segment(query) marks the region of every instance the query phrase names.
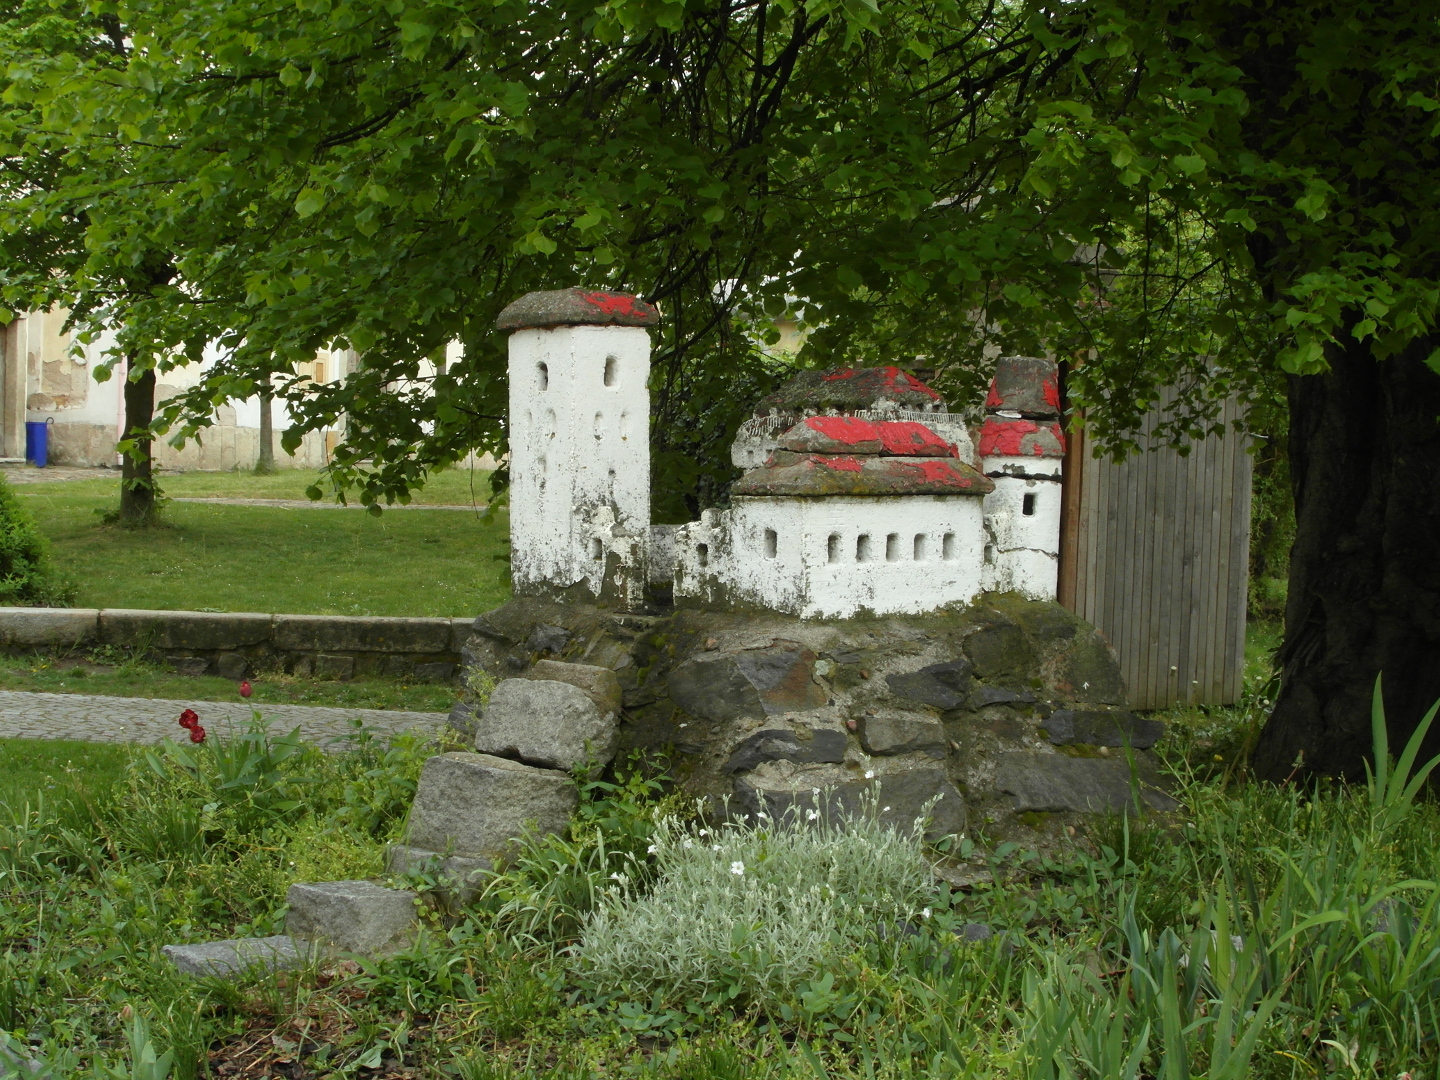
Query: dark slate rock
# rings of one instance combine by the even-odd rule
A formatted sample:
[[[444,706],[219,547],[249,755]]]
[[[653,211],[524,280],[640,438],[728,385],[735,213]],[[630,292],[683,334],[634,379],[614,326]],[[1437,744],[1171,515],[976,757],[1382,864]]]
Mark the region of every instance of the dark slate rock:
[[[973,662],[976,677],[983,679],[1009,676],[1014,677],[1026,677],[1037,664],[1037,658],[1032,645],[1022,629],[1015,625],[1000,625],[986,628],[967,637],[964,644],[965,652]]]
[[[453,680],[456,670],[456,663],[445,661],[438,661],[415,664],[413,671],[413,678],[417,681],[421,682],[444,683]]]
[[[716,660],[690,661],[668,673],[666,683],[670,698],[683,711],[693,716],[715,721],[729,721],[743,717],[761,717],[767,713],[758,690],[739,668],[730,656]]]
[[[1164,735],[1166,725],[1161,721],[1141,718],[1130,712],[1111,712],[1062,709],[1053,713],[1044,724],[1050,743],[1057,745],[1087,745],[1113,747],[1129,746],[1135,749],[1149,749]]]
[[[544,624],[536,625],[526,641],[527,648],[534,652],[544,652],[561,653],[569,641],[571,636],[569,632],[562,627]]]
[[[986,941],[993,937],[993,931],[988,924],[972,922],[967,922],[959,929],[955,931],[955,935],[965,942],[970,943]]]
[[[451,709],[447,719],[447,726],[467,740],[473,740],[476,734],[477,716],[477,708],[473,703],[457,702]]]
[[[943,725],[932,717],[913,715],[902,716],[876,716],[862,718],[860,729],[862,744],[868,753],[876,755],[891,755],[914,752],[924,752],[941,759],[946,755],[947,743]]]
[[[962,797],[949,780],[943,768],[933,767],[893,774],[878,780],[849,781],[826,789],[817,797],[808,789],[798,791],[760,786],[743,776],[735,782],[735,802],[745,812],[753,814],[763,811],[776,820],[797,820],[819,801],[828,818],[842,820],[858,811],[867,792],[877,792],[881,808],[879,818],[884,823],[905,832],[923,812],[927,803],[938,795],[939,799],[930,811],[931,821],[925,836],[931,840],[962,831],[966,823],[966,807]]]
[[[807,649],[788,648],[751,649],[735,654],[733,661],[737,669],[756,688],[766,714],[811,710],[826,704],[827,695],[814,679],[815,654]]]
[[[785,760],[802,763],[838,763],[844,760],[847,741],[843,733],[829,729],[814,729],[811,739],[802,739],[793,731],[786,729],[767,729],[752,734],[736,747],[725,767],[727,772],[747,771],[766,761]]]
[[[1078,703],[1122,705],[1126,704],[1124,683],[1115,654],[1098,631],[1089,630],[1077,635],[1071,646],[1062,654],[1057,672],[1058,688]]]
[[[1019,691],[987,685],[980,685],[969,695],[968,706],[971,710],[977,710],[990,705],[1000,705],[1034,703],[1036,699],[1034,695],[1026,691]]]
[[[216,672],[220,677],[236,681],[244,679],[249,672],[249,662],[243,654],[236,652],[228,652],[220,655],[215,662]]]
[[[1000,791],[1015,795],[1015,811],[1103,813],[1107,812],[1134,813],[1130,768],[1125,760],[1074,758],[1066,755],[1029,752],[1012,752],[999,756],[996,771],[996,786]],[[1145,782],[1144,778],[1136,778],[1142,804],[1158,811],[1169,811],[1179,807],[1175,800]]]
[[[888,675],[887,680],[891,693],[895,696],[944,710],[959,708],[966,703],[973,665],[968,659],[963,658],[949,662],[931,665],[912,673]]]
[[[605,290],[571,288],[562,290],[532,292],[521,297],[504,308],[496,320],[497,329],[504,331],[565,325],[608,325],[649,327],[659,323],[659,312],[654,306],[633,295]]]

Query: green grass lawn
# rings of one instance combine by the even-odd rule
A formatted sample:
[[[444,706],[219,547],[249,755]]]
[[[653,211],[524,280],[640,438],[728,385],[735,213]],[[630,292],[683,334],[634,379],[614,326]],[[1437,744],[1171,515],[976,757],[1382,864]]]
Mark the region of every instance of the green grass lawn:
[[[121,778],[127,763],[135,751],[130,745],[58,740],[0,739],[0,806],[18,808],[29,802],[33,804],[41,797],[50,802],[78,787],[100,798]]]
[[[283,469],[269,476],[257,476],[247,471],[212,472],[208,471],[162,472],[158,479],[163,495],[178,498],[217,497],[307,500],[306,488],[317,483],[328,492],[318,470]],[[453,469],[431,475],[425,487],[411,493],[412,505],[484,506],[489,500],[489,473],[481,470]],[[119,472],[97,471],[93,479],[47,482],[41,479],[43,471],[27,467],[22,470],[6,471],[11,475],[20,472],[26,482],[13,485],[19,493],[39,493],[43,490],[65,490],[77,495],[89,495],[118,499]],[[350,502],[358,507],[359,499],[352,492]]]
[[[507,599],[508,522],[503,513],[487,526],[476,512],[399,510],[375,517],[358,510],[290,509],[172,502],[165,510],[165,527],[134,531],[102,524],[98,513],[114,509],[118,480],[14,485],[53,547],[54,560],[77,583],[76,606],[356,615],[469,617],[491,608]],[[169,492],[254,497],[302,497],[307,473],[258,478],[240,474],[191,474],[165,478]],[[459,501],[459,492],[446,490],[436,501]]]
[[[220,701],[239,700],[235,682],[215,676],[184,676],[140,661],[95,655],[60,659],[47,656],[0,657],[0,690],[173,699],[191,699]],[[252,677],[252,705],[294,704],[352,708],[393,709],[441,712],[450,710],[458,694],[451,685],[407,682],[374,677],[340,681],[295,677],[276,672],[262,672]]]

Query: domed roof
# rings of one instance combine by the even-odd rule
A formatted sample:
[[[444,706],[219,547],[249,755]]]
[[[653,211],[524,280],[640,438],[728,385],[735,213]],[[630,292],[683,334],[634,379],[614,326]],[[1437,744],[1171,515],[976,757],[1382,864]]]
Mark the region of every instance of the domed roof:
[[[911,410],[944,412],[947,407],[942,396],[919,379],[896,366],[872,368],[845,367],[819,371],[803,371],[759,402],[756,409],[757,415],[776,413],[800,415],[830,411],[849,412],[898,408]]]
[[[795,425],[780,438],[780,446],[761,467],[748,471],[731,489],[735,496],[803,497],[942,494],[983,495],[995,489],[993,482],[956,456],[956,449],[923,424],[912,421],[875,421],[843,416],[812,416]]]

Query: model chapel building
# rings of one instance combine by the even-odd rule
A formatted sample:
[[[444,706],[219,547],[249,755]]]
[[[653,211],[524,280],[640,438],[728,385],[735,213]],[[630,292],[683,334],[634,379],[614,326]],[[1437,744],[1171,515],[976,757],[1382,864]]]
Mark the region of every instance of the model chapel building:
[[[530,293],[502,311],[496,326],[509,332],[512,579],[515,592],[641,605],[647,582],[670,582],[676,603],[775,610],[808,618],[917,613],[969,602],[985,590],[1017,591],[1038,599],[1054,599],[1056,589],[1062,444],[1054,363],[1035,358],[1003,358],[998,364],[976,453],[964,415],[950,413],[939,393],[896,367],[803,372],[767,399],[736,436],[732,457],[746,472],[732,487],[729,509],[705,511],[699,521],[679,527],[651,526],[648,427],[649,327],[658,323],[658,311],[635,297],[593,289]]]

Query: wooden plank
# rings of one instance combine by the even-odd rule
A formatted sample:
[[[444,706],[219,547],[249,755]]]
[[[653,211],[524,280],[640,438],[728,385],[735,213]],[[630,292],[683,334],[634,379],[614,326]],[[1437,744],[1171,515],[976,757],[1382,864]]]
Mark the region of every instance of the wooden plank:
[[[1184,458],[1169,448],[1155,446],[1154,430],[1177,396],[1170,390],[1142,426],[1143,453],[1119,464],[1090,457],[1082,438],[1073,440],[1067,467],[1067,496],[1063,514],[1062,595],[1065,605],[1097,626],[1114,646],[1135,707],[1156,708],[1184,701],[1219,704],[1237,701],[1242,688],[1251,464],[1243,439],[1232,434],[1201,439]],[[1221,414],[1228,427],[1239,416],[1238,405],[1228,401]]]

